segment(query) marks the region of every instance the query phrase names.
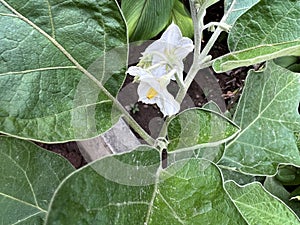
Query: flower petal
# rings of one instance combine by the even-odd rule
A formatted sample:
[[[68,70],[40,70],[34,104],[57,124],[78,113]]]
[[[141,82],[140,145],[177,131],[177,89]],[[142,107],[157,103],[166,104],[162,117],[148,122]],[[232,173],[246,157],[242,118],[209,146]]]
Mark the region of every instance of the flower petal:
[[[179,60],[183,60],[189,53],[193,51],[194,47],[192,40],[188,38],[184,37],[179,41],[178,46],[175,50],[174,54],[178,57]]]
[[[177,45],[182,38],[182,34],[180,29],[176,24],[172,23],[169,26],[162,35],[160,39],[159,40],[170,44]]]
[[[168,91],[164,91],[164,92],[160,94],[158,98],[156,103],[160,109],[160,110],[164,115],[165,116],[169,116],[174,115],[179,112],[180,108],[180,106],[179,104],[174,98]]]
[[[140,67],[135,66],[131,66],[131,68],[130,66],[126,72],[127,73],[131,75],[132,76],[139,76],[140,78],[144,78],[148,77],[151,78],[153,76],[150,71],[148,71]]]
[[[146,79],[142,79],[139,85],[137,90],[139,97],[139,101],[142,101],[143,103],[150,104],[157,104],[164,116],[167,116],[176,114],[180,109],[180,105],[168,91],[166,86],[161,86],[160,82],[159,81],[155,79],[145,78]],[[149,90],[151,93],[151,88],[153,93],[153,91],[157,92],[155,96],[149,98],[148,93],[149,95]]]
[[[149,90],[152,86],[145,82],[141,82],[138,87],[137,92],[139,96],[139,101],[140,101],[147,104],[155,104],[156,102],[156,98],[158,97],[155,97],[151,99],[147,98],[147,94]],[[157,92],[159,90],[157,90],[154,88]]]
[[[169,25],[169,26],[162,35],[161,38],[149,45],[145,50],[145,54],[157,51],[158,52],[164,53],[172,51],[172,49],[176,48],[179,45],[182,38],[182,34],[179,27],[175,24],[173,23]]]

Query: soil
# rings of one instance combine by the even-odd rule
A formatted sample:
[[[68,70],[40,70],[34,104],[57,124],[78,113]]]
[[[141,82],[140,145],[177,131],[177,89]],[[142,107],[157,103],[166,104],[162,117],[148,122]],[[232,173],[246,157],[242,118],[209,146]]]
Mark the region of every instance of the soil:
[[[241,92],[247,72],[250,68],[240,68],[227,73],[223,73],[217,74],[212,72],[212,74],[218,82],[222,92],[219,97],[223,99],[226,104],[226,108],[230,110],[237,101]],[[131,107],[131,114],[138,123],[149,133],[152,131],[148,124],[160,123],[164,120],[161,119],[163,116],[156,105],[146,105],[136,101],[135,109],[139,110],[134,113]],[[35,143],[40,146],[51,151],[58,153],[70,161],[75,168],[79,168],[87,163],[81,154],[75,141],[66,143],[54,144],[49,144]],[[188,94],[190,97],[194,106],[201,106],[209,101],[197,82],[193,82],[188,90]],[[205,22],[212,21],[219,21],[223,14],[223,1],[219,1],[208,9],[205,19]],[[226,42],[227,38],[225,33],[223,32],[215,45],[212,49],[210,53],[214,58],[228,53],[227,43]],[[203,42],[204,47],[211,34],[210,32],[205,32]],[[124,82],[124,86],[132,82],[132,77],[128,76]],[[188,1],[184,1],[187,6],[188,6]],[[156,120],[152,121],[154,117]]]

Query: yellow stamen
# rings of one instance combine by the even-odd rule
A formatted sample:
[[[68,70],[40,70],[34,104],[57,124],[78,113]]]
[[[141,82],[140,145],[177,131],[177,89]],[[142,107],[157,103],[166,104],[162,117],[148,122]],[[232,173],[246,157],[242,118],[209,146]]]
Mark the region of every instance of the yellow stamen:
[[[148,91],[147,94],[147,98],[150,99],[154,98],[158,93],[155,89],[151,87]]]

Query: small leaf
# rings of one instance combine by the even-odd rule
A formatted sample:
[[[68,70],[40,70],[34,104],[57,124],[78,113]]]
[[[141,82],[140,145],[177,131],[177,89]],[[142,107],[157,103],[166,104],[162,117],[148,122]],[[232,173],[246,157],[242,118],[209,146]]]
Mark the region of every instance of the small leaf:
[[[122,0],[122,4],[121,7],[127,22],[129,36],[131,41],[148,40],[154,37],[160,33],[166,26],[169,22],[172,9],[173,8],[174,0],[154,0],[150,1],[146,0],[138,0],[140,1],[132,0]]]
[[[259,182],[249,184],[244,186],[240,186],[232,181],[225,182],[225,188],[231,197],[236,206],[239,210],[243,217],[247,222],[247,224],[253,225],[256,224],[299,224],[299,220],[295,214],[281,201],[268,193]]]
[[[168,126],[168,137],[170,143],[168,147],[168,151],[181,150],[190,150],[195,149],[200,147],[217,146],[222,143],[233,138],[239,130],[239,128],[229,120],[220,114],[206,109],[198,109],[190,109],[183,112],[174,117],[170,122]]]
[[[193,22],[191,16],[185,7],[183,3],[178,0],[175,0],[173,8],[171,14],[172,12],[171,20],[179,27],[181,31],[183,36],[186,37],[192,38],[194,34]]]
[[[158,224],[171,225],[184,224],[188,225],[199,224],[205,224],[242,225],[246,224],[223,188],[221,173],[215,165],[203,159],[194,159],[182,160],[173,164],[163,171],[160,167],[160,156],[158,150],[145,146],[141,146],[135,150],[124,154],[105,157],[75,172],[62,183],[52,200],[46,224],[58,224],[62,225],[77,224],[124,224],[133,225]]]
[[[45,142],[58,142],[90,138],[96,136],[110,128],[116,121],[119,115],[112,113],[112,102],[123,82],[125,71],[127,55],[127,47],[126,26],[118,7],[115,1],[96,1],[90,0],[61,2],[61,4],[39,0],[34,1],[14,0],[6,1],[0,0],[0,131],[5,133],[24,138],[38,140]],[[100,90],[99,84],[103,86]]]
[[[241,126],[241,131],[235,139],[226,146],[225,152],[220,164],[239,170],[246,173],[265,175],[275,175],[279,163],[284,163],[300,165],[300,157],[295,138],[294,131],[298,131],[300,126],[300,116],[298,112],[298,108],[300,96],[300,75],[292,72],[281,67],[272,62],[268,62],[264,71],[250,71],[245,82],[245,88],[238,104],[234,118],[234,122]]]
[[[210,101],[206,103],[201,107],[204,109],[208,109],[206,110],[212,111],[217,113],[222,114],[222,112],[219,106],[215,102],[211,100],[212,101]]]
[[[51,198],[61,181],[75,169],[69,163],[69,162],[58,155],[40,148],[30,142],[2,136],[0,139],[0,163],[1,167],[0,180],[0,212],[1,224],[43,224]]]

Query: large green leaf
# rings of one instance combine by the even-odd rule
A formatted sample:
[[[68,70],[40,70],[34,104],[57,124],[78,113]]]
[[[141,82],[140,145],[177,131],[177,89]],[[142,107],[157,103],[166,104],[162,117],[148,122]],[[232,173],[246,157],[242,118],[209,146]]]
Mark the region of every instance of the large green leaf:
[[[229,35],[228,40],[230,51],[234,51],[241,50],[264,44],[272,44],[285,42],[299,40],[300,38],[300,30],[298,29],[300,21],[300,1],[288,0],[284,1],[280,0],[262,0],[254,6],[240,17],[239,18],[234,25]]]
[[[258,0],[246,0],[248,1],[242,0],[225,0],[224,3],[225,12],[226,18],[225,23],[227,23],[229,25],[233,25],[237,19],[239,17],[254,5],[260,1]]]
[[[205,8],[205,9],[218,2],[220,0],[195,0],[193,1],[194,3],[197,7],[201,7]]]
[[[229,194],[242,215],[249,225],[264,224],[288,224],[295,225],[300,223],[300,222],[296,215],[282,202],[271,195],[264,189],[260,183],[252,183],[248,185],[242,186],[237,185],[233,181],[225,182],[225,188]]]
[[[250,71],[247,77],[244,90],[236,110],[234,118],[234,122],[240,126],[241,131],[236,138],[226,146],[225,152],[220,164],[228,166],[234,169],[253,174],[270,175],[275,174],[278,164],[283,163],[288,163],[300,165],[300,157],[295,138],[294,132],[299,130],[300,124],[300,116],[298,112],[298,108],[300,96],[300,74],[294,73],[279,66],[272,62],[268,62],[264,71]]]
[[[213,146],[217,146],[222,143],[231,139],[235,136],[239,130],[237,126],[225,117],[218,113],[207,109],[194,108],[185,111],[175,116],[170,122],[168,126],[168,141],[169,139],[168,151],[181,150],[192,150],[201,147]]]
[[[34,1],[18,0],[0,0],[0,117],[0,129],[3,133],[7,133],[16,136],[38,140],[45,142],[54,142],[89,138],[105,131],[114,123],[112,111],[112,101],[123,82],[126,63],[127,47],[126,26],[118,7],[115,1],[103,0],[64,1],[60,0],[49,2],[41,0]],[[98,79],[98,86],[94,82],[90,79]],[[97,87],[102,85],[106,87],[101,90]]]
[[[126,19],[128,25],[128,29],[129,35],[131,41],[147,40],[155,36],[169,23],[171,12],[173,8],[174,0],[138,0],[140,1],[132,0],[122,0],[122,10]]]
[[[14,138],[1,136],[0,139],[0,163],[1,167],[0,180],[0,212],[1,224],[43,224],[51,198],[61,181],[69,174],[75,170],[67,161],[56,154],[46,151],[27,141],[19,140]]]
[[[194,34],[193,22],[191,16],[187,10],[183,3],[178,0],[175,0],[173,8],[171,14],[171,22],[174,22],[180,29],[184,37],[188,37],[192,38]]]
[[[231,52],[230,54],[218,58],[214,64],[214,68],[217,72],[221,72],[243,66],[247,66],[286,55],[300,55],[300,32],[298,28],[300,21],[300,2],[292,0],[283,1],[279,0],[262,0],[237,19],[229,34],[228,41],[229,48]]]
[[[169,225],[184,224],[224,224],[246,224],[224,190],[222,183],[222,177],[217,167],[208,161],[201,159],[190,159],[177,162],[164,171],[160,167],[160,156],[158,151],[149,147],[143,146],[134,151],[120,155],[110,156],[99,160],[75,172],[64,181],[57,191],[52,201],[46,224],[74,225],[79,224],[126,224],[130,225],[159,224]]]

